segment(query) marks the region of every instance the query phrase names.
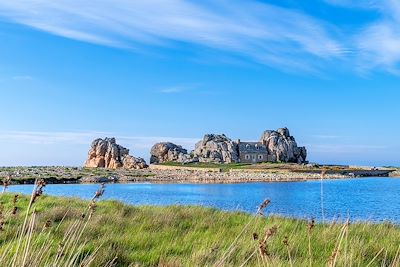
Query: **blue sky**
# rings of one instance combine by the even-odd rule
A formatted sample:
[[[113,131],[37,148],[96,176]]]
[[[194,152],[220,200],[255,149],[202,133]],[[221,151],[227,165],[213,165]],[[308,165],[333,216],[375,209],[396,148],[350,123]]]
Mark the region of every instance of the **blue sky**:
[[[233,139],[257,140],[263,130],[288,126],[298,143],[308,148],[309,160],[314,162],[371,165],[400,165],[400,110],[398,106],[400,95],[400,2],[394,0],[366,1],[329,0],[301,1],[169,1],[153,0],[141,1],[115,0],[72,1],[28,0],[23,3],[12,1],[0,3],[0,88],[1,110],[0,139],[0,166],[17,165],[81,165],[85,158],[91,140],[97,137],[114,136],[135,155],[148,159],[150,146],[156,142],[169,140],[189,148],[206,133],[224,133]]]

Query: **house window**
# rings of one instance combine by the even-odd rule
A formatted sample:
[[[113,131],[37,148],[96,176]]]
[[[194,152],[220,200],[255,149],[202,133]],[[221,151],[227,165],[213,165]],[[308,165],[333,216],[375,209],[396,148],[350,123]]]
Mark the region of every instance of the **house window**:
[[[263,155],[258,155],[258,159],[261,160],[263,159]]]
[[[250,155],[246,154],[245,157],[246,160],[249,160],[250,159]]]

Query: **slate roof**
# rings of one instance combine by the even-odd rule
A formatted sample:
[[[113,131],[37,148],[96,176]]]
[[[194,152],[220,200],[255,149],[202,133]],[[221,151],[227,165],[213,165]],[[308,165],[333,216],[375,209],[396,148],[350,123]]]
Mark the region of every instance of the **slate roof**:
[[[239,153],[267,153],[267,149],[266,146],[259,142],[241,142],[237,145],[239,146]]]

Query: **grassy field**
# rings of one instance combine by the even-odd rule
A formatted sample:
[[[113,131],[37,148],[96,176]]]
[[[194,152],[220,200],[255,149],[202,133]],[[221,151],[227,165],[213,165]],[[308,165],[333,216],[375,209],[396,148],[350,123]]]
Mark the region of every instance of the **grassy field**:
[[[22,259],[26,257],[27,266],[48,265],[55,266],[130,266],[399,266],[400,227],[389,224],[356,223],[352,224],[314,224],[307,221],[234,212],[224,212],[210,208],[174,206],[164,207],[142,206],[138,207],[130,206],[114,201],[87,201],[38,195],[27,214],[26,212],[31,197],[19,196],[16,202],[13,194],[6,193],[0,195],[1,208],[0,219],[0,258],[1,266],[7,266],[15,261],[21,266]],[[27,221],[26,231],[21,231],[24,220]],[[268,214],[268,205],[263,212]],[[54,265],[48,263],[58,263]]]

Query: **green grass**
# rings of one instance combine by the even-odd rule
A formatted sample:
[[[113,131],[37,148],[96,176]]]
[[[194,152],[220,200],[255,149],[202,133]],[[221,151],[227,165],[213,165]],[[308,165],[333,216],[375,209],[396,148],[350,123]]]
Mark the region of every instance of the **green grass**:
[[[231,169],[238,169],[245,168],[249,166],[251,166],[251,164],[247,163],[226,163],[222,164],[214,163],[190,163],[184,164],[177,162],[165,162],[163,163],[158,164],[161,165],[168,166],[187,167],[206,168],[215,169],[219,169],[222,171],[227,171]]]
[[[266,266],[289,266],[290,259],[294,266],[309,266],[308,233],[308,221],[276,217],[264,217],[235,212],[224,212],[211,208],[174,206],[163,207],[145,206],[130,206],[114,201],[100,201],[81,238],[86,242],[82,253],[89,253],[100,247],[92,266],[101,266],[114,259],[117,266],[214,266],[225,255],[229,255],[221,266],[240,266],[256,250],[246,266],[254,266],[261,262],[261,255],[257,249],[266,229],[277,226],[277,233],[268,240],[267,245],[269,256],[266,260]],[[339,240],[342,232],[343,238],[337,256],[337,266],[365,266],[372,261],[371,266],[390,266],[395,260],[400,243],[400,227],[389,224],[354,223],[343,230],[343,224],[316,224],[310,234],[312,258],[312,266],[326,266]],[[90,202],[77,199],[40,196],[33,206],[37,213],[33,236],[38,236],[47,221],[51,222],[48,239],[54,243],[50,254],[54,255],[65,232],[71,224],[78,221]],[[29,199],[24,195],[17,203],[18,211],[16,215],[5,216],[13,207],[13,194],[2,194],[0,198],[2,215],[0,219],[5,222],[0,235],[0,256],[8,245],[15,243],[15,234],[22,222]],[[41,238],[33,238],[33,243],[48,242]],[[232,243],[234,244],[232,253],[226,253]],[[259,240],[253,240],[253,232],[259,235]],[[284,238],[288,237],[288,247],[283,244]],[[383,247],[383,252],[373,259]],[[238,235],[237,242],[233,242]]]

